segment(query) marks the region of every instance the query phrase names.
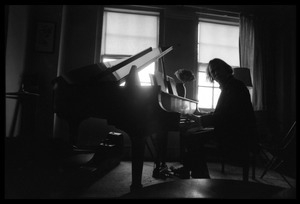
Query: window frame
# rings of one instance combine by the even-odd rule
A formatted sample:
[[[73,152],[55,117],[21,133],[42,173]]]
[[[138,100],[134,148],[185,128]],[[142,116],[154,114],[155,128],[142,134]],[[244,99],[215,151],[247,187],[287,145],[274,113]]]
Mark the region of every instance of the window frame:
[[[129,6],[118,6],[114,7],[108,6],[107,7],[103,7],[102,14],[102,18],[98,18],[103,21],[102,22],[101,27],[101,36],[100,40],[101,43],[99,47],[100,53],[98,54],[97,61],[103,63],[104,59],[114,59],[121,60],[121,59],[129,57],[133,55],[129,55],[123,54],[125,55],[115,54],[117,55],[111,54],[103,54],[104,52],[104,43],[106,35],[105,34],[104,24],[105,20],[105,12],[111,12],[122,13],[139,15],[154,16],[158,18],[157,28],[156,43],[156,47],[159,47],[161,43],[161,37],[162,33],[160,32],[164,29],[160,29],[162,28],[162,20],[161,22],[162,15],[162,11],[156,8],[147,7],[139,8],[141,7]],[[156,70],[158,65],[158,62],[154,62],[154,66]],[[146,82],[141,82],[141,84],[145,84],[151,85]]]
[[[212,23],[215,24],[227,25],[238,26],[239,28],[240,20],[239,16],[238,14],[230,13],[214,14],[216,13],[198,13],[198,26],[197,30],[198,34],[197,43],[197,75],[196,80],[197,78],[197,83],[196,98],[198,98],[199,90],[200,87],[206,88],[210,88],[211,89],[212,97],[211,102],[212,100],[212,107],[209,108],[199,107],[198,108],[204,111],[210,112],[215,110],[214,104],[218,104],[215,98],[214,93],[217,88],[219,88],[219,84],[215,81],[210,84],[212,85],[199,85],[199,74],[200,72],[205,74],[206,76],[206,71],[204,70],[200,70],[200,67],[204,67],[203,66],[207,67],[208,63],[206,62],[200,62],[199,57],[200,44],[199,39],[199,26],[200,22]]]

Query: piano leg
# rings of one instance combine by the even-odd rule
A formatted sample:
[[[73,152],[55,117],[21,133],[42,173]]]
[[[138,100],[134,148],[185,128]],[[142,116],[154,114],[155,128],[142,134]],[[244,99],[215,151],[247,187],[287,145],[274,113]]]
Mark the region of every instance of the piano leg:
[[[142,177],[144,154],[146,138],[147,137],[143,136],[143,131],[138,132],[130,133],[129,134],[131,139],[132,149],[132,183],[129,190],[134,191],[142,188],[142,183],[141,185]]]
[[[166,157],[167,151],[168,135],[168,131],[161,131],[155,134],[155,138],[152,140],[155,145],[157,154],[155,160],[155,168],[153,172],[153,176],[156,177],[160,177],[160,170],[165,167],[166,167]]]

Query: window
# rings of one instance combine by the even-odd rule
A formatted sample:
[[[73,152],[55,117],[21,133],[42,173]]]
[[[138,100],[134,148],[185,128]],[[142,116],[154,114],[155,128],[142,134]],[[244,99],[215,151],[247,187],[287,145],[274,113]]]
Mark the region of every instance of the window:
[[[239,66],[239,28],[238,19],[234,20],[230,19],[230,21],[222,20],[218,19],[218,20],[200,17],[198,25],[198,91],[197,98],[199,102],[198,104],[199,108],[204,109],[215,109],[217,104],[220,93],[219,84],[216,82],[210,83],[206,78],[206,68],[210,60],[214,58],[219,58],[223,60],[233,67]]]
[[[105,8],[104,12],[103,25],[102,44],[100,60],[104,62],[117,60],[124,59],[140,52],[150,47],[154,48],[158,47],[159,39],[159,13],[155,12],[132,10]],[[155,68],[155,63],[153,63],[148,66],[139,72],[139,76],[141,85],[151,85],[151,82],[149,74],[154,74]]]

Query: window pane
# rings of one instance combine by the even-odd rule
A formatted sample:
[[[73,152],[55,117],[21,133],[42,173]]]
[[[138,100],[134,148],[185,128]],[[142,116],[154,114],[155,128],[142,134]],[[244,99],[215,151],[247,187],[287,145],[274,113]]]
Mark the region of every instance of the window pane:
[[[212,108],[212,88],[200,87],[198,89],[198,106],[202,108]]]
[[[155,64],[154,62],[150,64],[142,70],[138,72],[139,78],[142,86],[150,86],[151,84],[151,80],[149,74],[154,74],[155,68]],[[112,62],[113,62],[117,59],[107,58],[103,58],[103,62],[107,62],[105,63]],[[128,58],[124,58],[124,60],[126,59]],[[125,83],[122,84],[125,85]]]
[[[239,59],[238,52],[239,54],[239,49],[235,47],[229,46],[228,47],[220,45],[216,45],[200,43],[199,52],[199,58],[200,62],[208,62],[212,59],[215,58],[219,58],[223,60],[227,63],[233,66],[239,66]]]
[[[212,23],[204,22],[200,22],[199,24],[199,28],[200,32],[199,41],[207,44],[211,44],[227,46],[234,46],[238,47],[239,31],[239,27],[237,26],[228,25]]]
[[[141,71],[137,74],[139,74],[139,78],[142,86],[145,85],[145,86],[150,85],[151,85],[151,80],[149,74],[154,74],[155,68],[155,64],[154,62],[152,63],[146,67]]]
[[[204,72],[198,72],[198,86],[208,86],[212,87],[213,85],[213,83],[209,82],[207,78],[206,77],[206,73]]]
[[[220,87],[219,83],[215,81],[213,83],[214,88],[215,87]]]
[[[208,64],[206,62],[205,64],[201,63],[200,63],[199,67],[199,71],[206,72],[206,69]]]
[[[205,86],[210,82],[205,82],[206,78],[205,70],[209,61],[214,58],[219,58],[223,60],[232,66],[239,66],[239,26],[210,22],[199,22],[198,33],[198,63],[200,64],[199,68],[198,85],[198,92],[199,108],[215,108],[217,104],[221,92],[220,88],[219,83],[214,81],[211,85],[215,88],[200,87]]]
[[[135,14],[120,13],[112,12],[105,12],[106,15],[104,25],[105,25],[104,30],[105,39],[104,44],[104,54],[113,54],[132,55],[137,53],[149,47],[157,47],[158,41],[157,37],[158,31],[158,16],[151,16]]]
[[[228,25],[212,23],[204,22],[199,22],[199,53],[198,59],[202,62],[206,62],[206,63],[210,60],[214,58],[220,58],[224,60],[229,64],[233,66],[239,66],[239,27],[237,26]]]
[[[213,107],[215,109],[220,95],[221,91],[219,88],[214,88],[213,92],[214,90]]]
[[[155,48],[158,46],[159,22],[159,15],[149,15],[130,13],[104,11],[103,32],[103,45],[102,49],[103,51],[102,55],[117,55],[121,56],[132,55],[136,54],[150,47]],[[152,63],[139,72],[139,76],[141,85],[151,85],[151,82],[149,74],[154,74],[155,67],[155,63]]]

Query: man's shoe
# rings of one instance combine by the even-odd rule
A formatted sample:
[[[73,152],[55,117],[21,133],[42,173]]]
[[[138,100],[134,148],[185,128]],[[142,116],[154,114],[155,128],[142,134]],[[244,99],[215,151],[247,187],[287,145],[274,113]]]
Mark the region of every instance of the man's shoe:
[[[165,166],[161,166],[160,168],[156,167],[153,171],[152,177],[154,178],[161,179],[165,179],[169,177],[171,177],[170,171],[167,165],[163,165]]]

